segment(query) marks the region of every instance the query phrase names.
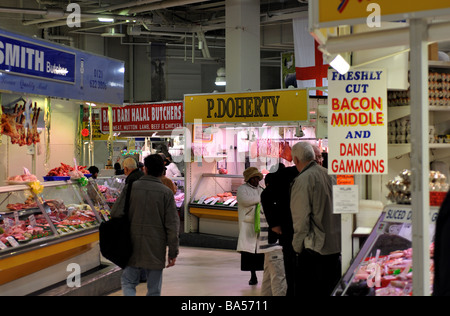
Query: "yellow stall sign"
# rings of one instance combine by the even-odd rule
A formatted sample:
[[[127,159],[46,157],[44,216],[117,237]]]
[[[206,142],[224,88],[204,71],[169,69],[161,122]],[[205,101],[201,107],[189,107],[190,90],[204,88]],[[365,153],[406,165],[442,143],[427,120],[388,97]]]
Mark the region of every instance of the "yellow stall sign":
[[[386,21],[396,21],[411,18],[416,18],[438,16],[449,14],[450,10],[450,5],[449,1],[439,0],[429,0],[425,1],[421,0],[399,1],[385,0],[378,0],[374,1],[368,0],[316,0],[310,2],[310,6],[309,10],[312,12],[313,22],[312,28],[336,26],[347,24],[351,25],[358,24],[365,24],[368,16],[378,10],[382,19]]]
[[[202,120],[203,123],[225,123],[277,122],[308,121],[308,98],[306,90],[274,90],[274,91],[228,94],[185,95],[184,99],[185,109],[185,123],[194,123],[195,120]]]

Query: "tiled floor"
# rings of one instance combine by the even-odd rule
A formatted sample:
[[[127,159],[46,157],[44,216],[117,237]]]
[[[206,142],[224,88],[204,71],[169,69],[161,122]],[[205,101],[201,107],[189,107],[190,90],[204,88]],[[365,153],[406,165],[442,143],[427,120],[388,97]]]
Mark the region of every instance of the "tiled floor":
[[[247,285],[250,278],[250,272],[244,272],[240,270],[240,254],[232,250],[224,250],[201,248],[181,247],[175,266],[170,268],[164,269],[163,275],[162,296],[259,296],[263,272],[258,270],[257,274],[259,283],[253,286]],[[137,288],[137,295],[142,296],[146,294],[146,284],[140,284]],[[123,291],[118,291],[109,295],[112,296],[121,296]]]

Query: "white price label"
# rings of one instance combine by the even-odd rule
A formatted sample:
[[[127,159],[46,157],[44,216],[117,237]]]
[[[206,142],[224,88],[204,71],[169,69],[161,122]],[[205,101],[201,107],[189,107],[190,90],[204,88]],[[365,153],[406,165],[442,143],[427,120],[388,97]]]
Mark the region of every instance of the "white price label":
[[[35,227],[37,224],[36,219],[33,213],[32,215],[31,215],[28,217],[30,225],[33,227]]]
[[[8,242],[9,242],[12,247],[19,247],[19,244],[14,237],[10,236],[9,236],[7,237],[6,238]]]
[[[14,214],[15,221],[15,225],[20,225],[19,215],[17,211],[15,211]]]

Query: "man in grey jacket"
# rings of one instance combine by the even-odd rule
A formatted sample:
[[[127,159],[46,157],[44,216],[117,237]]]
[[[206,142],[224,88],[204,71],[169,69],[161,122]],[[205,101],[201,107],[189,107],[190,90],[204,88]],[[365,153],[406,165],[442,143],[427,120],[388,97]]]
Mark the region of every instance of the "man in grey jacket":
[[[164,161],[158,154],[147,156],[144,160],[144,176],[134,182],[131,190],[129,216],[131,224],[131,234],[133,249],[132,255],[122,274],[122,288],[124,296],[131,296],[136,295],[136,287],[139,283],[141,268],[147,273],[147,295],[157,296],[161,294],[162,276],[162,270],[166,267],[174,266],[179,250],[179,219],[172,191],[163,184],[159,178],[164,170]],[[119,217],[123,215],[127,185],[126,185],[121,195],[114,205],[112,211],[112,217]],[[166,266],[166,255],[168,249]]]
[[[293,160],[300,173],[294,181],[291,188],[291,208],[294,232],[292,245],[297,255],[297,262],[295,288],[296,295],[330,295],[341,276],[340,254],[341,248],[341,226],[340,215],[333,214],[332,187],[336,183],[334,177],[329,175],[326,169],[316,163],[314,151],[311,145],[305,142],[299,142],[293,146],[292,151]]]

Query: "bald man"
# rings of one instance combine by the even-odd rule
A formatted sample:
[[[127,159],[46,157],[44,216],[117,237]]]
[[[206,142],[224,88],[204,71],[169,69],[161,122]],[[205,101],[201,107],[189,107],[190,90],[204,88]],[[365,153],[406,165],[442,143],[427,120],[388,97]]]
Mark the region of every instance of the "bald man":
[[[139,179],[140,177],[144,175],[144,173],[138,168],[136,159],[135,159],[131,157],[127,157],[123,162],[124,173],[127,177],[125,181],[126,184],[130,184],[129,183]]]

